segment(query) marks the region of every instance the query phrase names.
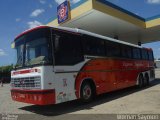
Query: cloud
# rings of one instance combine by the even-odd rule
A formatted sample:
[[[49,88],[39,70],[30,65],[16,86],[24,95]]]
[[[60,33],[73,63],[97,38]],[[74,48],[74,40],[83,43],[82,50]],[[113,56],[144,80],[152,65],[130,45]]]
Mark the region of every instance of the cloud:
[[[0,56],[6,56],[7,55],[5,51],[2,49],[0,49]]]
[[[19,22],[22,20],[20,18],[15,18],[17,19],[14,21]]]
[[[45,0],[41,0],[39,1],[41,4],[45,4],[47,2]]]
[[[56,0],[54,1],[58,4],[60,4],[66,0]]]
[[[81,1],[82,0],[71,0],[71,3],[75,4]]]
[[[146,1],[150,4],[160,4],[160,0],[148,0]]]
[[[36,17],[43,13],[44,12],[46,11],[43,9],[37,9],[33,11],[30,16],[32,17]]]
[[[51,4],[49,4],[49,8],[53,8],[53,5]]]
[[[34,20],[36,21],[31,21],[27,23],[29,28],[32,28],[42,25],[42,23],[38,21]]]
[[[82,0],[70,0],[71,4],[75,4],[81,1]],[[58,4],[60,4],[66,0],[56,0],[54,1]]]

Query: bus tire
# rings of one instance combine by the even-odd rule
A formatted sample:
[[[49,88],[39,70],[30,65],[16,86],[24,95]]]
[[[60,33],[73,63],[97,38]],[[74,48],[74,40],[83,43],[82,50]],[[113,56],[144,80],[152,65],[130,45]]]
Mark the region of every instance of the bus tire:
[[[93,100],[94,95],[94,91],[92,86],[90,82],[88,81],[84,81],[82,84],[80,94],[80,98],[82,102],[87,103]]]
[[[142,74],[140,74],[138,80],[138,87],[141,88],[144,86],[144,79]]]
[[[147,73],[146,73],[144,77],[144,85],[147,86],[149,85],[149,77]]]

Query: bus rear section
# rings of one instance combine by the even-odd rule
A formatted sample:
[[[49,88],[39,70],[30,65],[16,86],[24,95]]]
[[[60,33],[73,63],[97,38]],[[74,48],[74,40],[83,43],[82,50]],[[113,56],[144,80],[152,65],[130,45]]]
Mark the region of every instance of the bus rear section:
[[[151,49],[141,47],[124,42],[122,42],[106,37],[85,31],[81,30],[66,28],[54,28],[45,26],[41,26],[30,30],[23,33],[15,39],[14,44],[15,48],[17,52],[17,63],[14,69],[11,74],[11,87],[12,85],[11,93],[12,99],[16,101],[33,104],[42,105],[56,104],[73,100],[80,99],[85,102],[91,101],[95,95],[98,95],[104,93],[137,85],[141,87],[148,85],[150,81],[154,79],[154,62],[153,53]]]

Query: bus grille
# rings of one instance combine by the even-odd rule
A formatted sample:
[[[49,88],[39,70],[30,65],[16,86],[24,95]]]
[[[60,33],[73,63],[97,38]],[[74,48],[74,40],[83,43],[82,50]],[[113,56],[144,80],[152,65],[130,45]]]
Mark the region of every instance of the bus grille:
[[[13,88],[17,88],[30,89],[40,89],[41,85],[41,77],[39,76],[35,77],[31,77],[19,78],[12,78],[11,81],[11,85]]]

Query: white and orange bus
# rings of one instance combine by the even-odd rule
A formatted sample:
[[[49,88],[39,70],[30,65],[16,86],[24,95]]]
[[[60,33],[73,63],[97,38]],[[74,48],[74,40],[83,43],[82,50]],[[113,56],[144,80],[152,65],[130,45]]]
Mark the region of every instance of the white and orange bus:
[[[40,105],[56,104],[77,99],[80,99],[85,102],[89,102],[95,96],[100,94],[125,88],[136,85],[140,87],[144,86],[149,85],[149,82],[155,78],[154,69],[154,59],[152,49],[145,48],[125,42],[82,30],[69,28],[59,27],[40,26],[24,32],[17,37],[14,41],[14,47],[17,52],[17,63],[14,70],[11,73],[11,95],[13,100],[16,101]]]

